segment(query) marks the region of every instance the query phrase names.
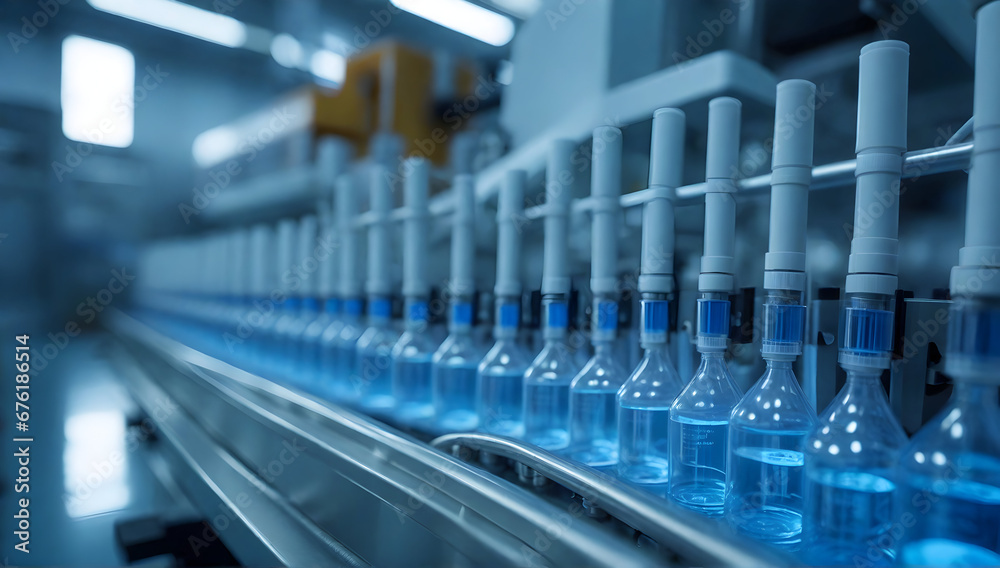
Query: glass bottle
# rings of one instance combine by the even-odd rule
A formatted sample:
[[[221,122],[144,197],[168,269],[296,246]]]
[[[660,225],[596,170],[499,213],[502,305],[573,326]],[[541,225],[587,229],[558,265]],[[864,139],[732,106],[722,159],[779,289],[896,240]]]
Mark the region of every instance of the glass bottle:
[[[393,368],[392,377],[392,389],[397,407],[396,415],[401,422],[409,424],[416,424],[432,416],[434,412],[431,372],[433,354],[437,346],[428,332],[428,306],[426,301],[419,299],[409,299],[407,303],[406,329],[393,348],[392,353]]]
[[[369,301],[368,327],[357,340],[357,352],[354,372],[349,379],[354,388],[356,397],[361,407],[369,411],[384,411],[393,407],[392,386],[391,374],[392,370],[392,350],[399,337],[399,333],[393,327],[391,321],[391,302],[387,297],[374,296]]]
[[[896,516],[894,505],[896,482],[894,471],[902,447],[907,441],[905,433],[892,412],[880,377],[889,364],[892,342],[892,312],[888,309],[889,299],[857,296],[850,299],[842,315],[842,344],[839,360],[847,375],[845,385],[820,417],[818,423],[804,443],[805,463],[803,533],[803,548],[807,562],[828,564],[855,564],[858,560],[869,566],[886,566],[895,562],[891,538],[887,538]]]
[[[518,438],[523,435],[523,385],[524,375],[530,363],[527,352],[516,340],[520,318],[520,306],[516,298],[501,298],[497,298],[497,321],[494,331],[495,342],[478,366],[479,393],[478,402],[479,429],[487,433]]]
[[[566,342],[568,321],[568,306],[563,298],[545,298],[543,329],[544,345],[524,375],[524,440],[548,451],[562,450],[569,445],[569,397],[570,385],[578,370],[572,353]]]
[[[361,316],[363,309],[363,301],[359,298],[347,298],[342,305],[342,313],[324,330],[322,340],[323,347],[321,356],[322,376],[320,380],[320,389],[328,394],[333,400],[348,401],[354,398],[354,389],[350,379],[356,364],[356,345],[364,329],[361,324]]]
[[[670,409],[669,439],[670,497],[681,505],[711,516],[722,515],[724,505],[728,451],[728,425],[733,408],[738,404],[741,394],[729,371],[724,358],[729,328],[729,301],[707,298],[698,300],[699,329],[698,336],[698,349],[702,356],[700,365],[694,376],[677,397]]]
[[[1000,405],[998,401],[997,376],[1000,330],[1000,308],[961,299],[953,306],[950,321],[946,370],[956,383],[947,406],[920,430],[902,451],[898,478],[901,482],[897,497],[900,524],[904,529],[897,540],[898,562],[905,565],[1000,566]]]
[[[302,368],[310,383],[314,385],[321,380],[322,373],[323,337],[326,330],[338,316],[340,309],[340,301],[336,298],[329,298],[324,302],[322,312],[307,326],[302,335]]]
[[[594,324],[592,334],[594,353],[573,380],[570,387],[570,442],[569,457],[581,463],[598,468],[614,466],[618,461],[619,448],[618,431],[618,392],[629,375],[615,355],[614,346],[618,315],[618,304],[613,300],[597,298],[594,303]]]
[[[477,385],[477,368],[483,357],[482,348],[472,334],[472,304],[468,299],[456,298],[452,306],[448,336],[433,355],[432,366],[432,378],[434,409],[436,429],[445,432],[468,431],[475,430],[478,424]]]
[[[801,388],[792,370],[793,361],[800,352],[804,325],[805,307],[799,304],[801,292],[771,292],[764,308],[764,323],[762,351],[766,364],[766,371],[735,408],[730,419],[727,482],[726,517],[730,525],[739,532],[763,541],[785,546],[792,546],[800,542],[802,526],[804,456],[800,447],[817,422],[816,414]]]
[[[619,477],[662,497],[667,497],[669,477],[669,461],[668,432],[670,407],[684,386],[670,358],[667,341],[668,313],[668,302],[664,300],[643,299],[641,305],[643,327],[641,337],[644,356],[618,393],[620,451],[618,469]]]

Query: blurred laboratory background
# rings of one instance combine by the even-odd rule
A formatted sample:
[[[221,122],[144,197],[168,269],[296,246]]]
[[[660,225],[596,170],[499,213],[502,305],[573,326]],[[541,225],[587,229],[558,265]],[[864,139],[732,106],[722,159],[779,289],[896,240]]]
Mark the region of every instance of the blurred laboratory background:
[[[888,530],[902,514],[890,489],[860,498],[813,488],[803,503],[802,472],[857,471],[895,484],[888,464],[921,453],[902,444],[958,398],[953,370],[975,376],[994,354],[973,348],[948,369],[947,326],[959,297],[976,303],[964,329],[996,329],[992,272],[966,278],[951,269],[998,265],[985,257],[1000,243],[966,238],[967,192],[976,141],[1000,123],[973,122],[974,98],[1000,100],[1000,81],[976,77],[988,25],[1000,25],[1000,2],[939,0],[27,0],[0,2],[0,345],[3,352],[0,558],[10,565],[580,566],[853,564],[857,554],[874,564],[947,562],[961,554],[925,541],[947,538],[976,564],[1000,563],[1000,455],[971,441],[973,478],[990,486],[986,503],[937,511],[980,527],[953,534],[927,520],[901,537]],[[787,363],[786,415],[799,396],[806,410],[795,440],[833,454],[822,411],[864,376],[875,376],[869,416],[885,410],[893,440],[862,443],[893,450],[870,462],[829,464],[795,444],[767,471],[751,481],[767,509],[787,507],[793,518],[783,537],[767,515],[749,529],[731,510],[741,477],[725,469],[740,399],[777,360]],[[721,422],[701,414],[691,378],[732,392]],[[626,413],[631,395],[663,398],[672,423]],[[775,185],[792,193],[789,238],[775,237]],[[887,176],[883,193],[863,194],[855,170]],[[808,526],[811,516],[865,529],[827,534]],[[640,387],[641,371],[656,367],[655,387]],[[1000,215],[995,197],[969,209]],[[704,421],[731,433],[715,442]],[[682,473],[685,459],[713,473]],[[633,457],[654,473],[629,472]],[[783,143],[789,163],[771,163]],[[13,457],[28,443],[30,465]],[[996,405],[996,382],[982,391]],[[822,553],[803,554],[811,538]]]

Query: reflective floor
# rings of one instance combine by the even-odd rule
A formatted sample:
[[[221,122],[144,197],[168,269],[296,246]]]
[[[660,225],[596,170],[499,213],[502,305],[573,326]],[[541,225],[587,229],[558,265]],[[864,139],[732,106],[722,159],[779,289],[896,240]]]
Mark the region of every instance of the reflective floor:
[[[98,333],[75,336],[44,370],[38,371],[31,381],[30,451],[30,494],[16,494],[13,490],[16,473],[12,466],[0,470],[0,498],[3,502],[2,563],[18,565],[123,565],[124,558],[115,542],[114,526],[117,521],[156,513],[182,517],[193,513],[190,506],[165,475],[154,474],[156,461],[150,461],[145,442],[153,432],[148,426],[128,424],[138,416],[137,408],[103,356],[103,345],[108,336]],[[9,511],[13,511],[18,499],[30,497],[31,536],[28,556],[16,551]],[[3,452],[9,456],[16,452],[8,424],[3,424]],[[13,408],[12,388],[0,398]],[[145,561],[143,565],[167,564],[162,560]],[[41,348],[45,343],[33,341],[33,349]]]

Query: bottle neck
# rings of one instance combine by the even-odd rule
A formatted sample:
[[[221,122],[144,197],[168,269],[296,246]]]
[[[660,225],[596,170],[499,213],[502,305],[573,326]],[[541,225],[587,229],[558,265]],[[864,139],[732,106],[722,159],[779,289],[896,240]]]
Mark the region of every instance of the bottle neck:
[[[724,352],[720,351],[707,351],[701,353],[702,357],[699,369],[699,371],[713,377],[719,378],[728,374],[728,369],[725,362]]]
[[[793,360],[775,359],[765,359],[767,369],[775,371],[792,371],[793,364]]]

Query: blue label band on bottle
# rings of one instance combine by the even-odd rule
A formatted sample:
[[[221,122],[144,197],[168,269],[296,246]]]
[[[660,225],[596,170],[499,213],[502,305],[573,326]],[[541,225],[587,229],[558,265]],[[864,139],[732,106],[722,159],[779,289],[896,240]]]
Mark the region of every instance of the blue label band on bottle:
[[[551,302],[546,305],[545,312],[545,326],[552,328],[566,328],[568,325],[568,305],[563,302]]]
[[[647,334],[666,333],[669,319],[669,302],[656,300],[653,301],[647,300],[641,303],[643,326],[642,331]]]
[[[698,334],[702,335],[729,336],[730,318],[730,301],[721,300],[699,299],[697,304],[698,308]]]
[[[459,325],[471,325],[472,321],[472,305],[469,303],[462,302],[464,303],[457,303],[452,306],[452,323]]]
[[[856,352],[877,354],[891,351],[892,347],[893,315],[891,311],[866,308],[856,308],[848,307],[843,310],[843,319],[842,323],[843,335],[842,349]]]
[[[391,303],[388,299],[382,298],[378,298],[370,301],[369,304],[369,315],[376,317],[389,318],[391,315]]]
[[[796,305],[764,304],[764,327],[763,340],[781,343],[799,343],[803,341],[806,306]]]
[[[285,298],[284,307],[288,310],[297,310],[301,304],[301,300],[297,297],[289,296]]]
[[[520,318],[520,306],[512,303],[500,304],[498,322],[500,327],[507,328],[516,328],[519,326]]]
[[[410,322],[426,322],[428,319],[428,306],[427,302],[411,302],[409,306],[407,317]]]
[[[351,316],[360,316],[363,310],[363,304],[362,300],[358,299],[351,299],[345,301],[343,305],[344,313]]]
[[[313,297],[306,297],[303,301],[303,310],[311,312],[318,312],[319,308],[319,302],[317,298]]]
[[[339,299],[335,298],[327,298],[325,305],[325,312],[332,315],[339,313],[341,308],[341,303]]]
[[[608,301],[598,303],[596,309],[596,329],[603,331],[616,331],[618,322],[618,304],[615,302]]]

